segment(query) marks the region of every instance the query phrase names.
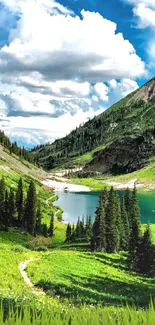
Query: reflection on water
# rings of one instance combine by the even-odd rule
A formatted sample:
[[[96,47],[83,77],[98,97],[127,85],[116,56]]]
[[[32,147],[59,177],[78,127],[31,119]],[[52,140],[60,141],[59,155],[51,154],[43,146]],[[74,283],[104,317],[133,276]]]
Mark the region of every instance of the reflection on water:
[[[64,213],[63,214],[63,218],[64,220],[72,223],[77,221],[78,216],[82,217],[83,216],[85,217],[89,215],[93,218],[94,218],[96,208],[98,205],[98,200],[100,193],[101,192],[90,192],[70,193],[58,192],[57,194],[59,198],[54,204],[59,206],[63,209]],[[141,222],[144,223],[150,222],[151,223],[155,223],[155,192],[145,192],[143,193],[138,193],[141,215]],[[122,196],[124,192],[122,191],[118,191],[119,195]]]

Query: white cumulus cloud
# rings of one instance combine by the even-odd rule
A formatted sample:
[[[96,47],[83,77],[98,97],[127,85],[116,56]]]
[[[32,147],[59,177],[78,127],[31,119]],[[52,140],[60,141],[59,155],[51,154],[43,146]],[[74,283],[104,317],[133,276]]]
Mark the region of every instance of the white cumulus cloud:
[[[129,90],[134,88],[134,79],[146,74],[145,64],[137,54],[133,46],[122,34],[117,32],[117,25],[113,22],[105,18],[98,13],[81,10],[81,16],[76,15],[70,9],[65,7],[53,0],[0,0],[0,4],[4,6],[17,17],[15,27],[10,30],[9,38],[5,45],[0,50],[0,98],[3,104],[3,113],[10,121],[6,128],[6,132],[14,132],[14,136],[18,134],[13,118],[17,121],[20,117],[24,122],[24,126],[27,122],[30,130],[34,129],[33,124],[37,124],[38,129],[42,131],[46,140],[49,135],[45,136],[46,132],[47,123],[43,123],[43,129],[38,125],[47,117],[49,121],[51,138],[62,135],[61,127],[65,122],[65,129],[63,134],[70,132],[70,124],[76,127],[81,119],[85,120],[104,109],[114,100],[110,98],[112,84],[107,84],[110,80],[123,80],[118,83],[115,81],[116,88],[120,88],[120,96],[124,96]],[[35,135],[37,142],[37,132],[32,138],[33,143]],[[53,133],[56,126],[57,134]],[[131,85],[127,80],[133,80]],[[22,138],[26,132],[24,130]],[[67,124],[66,115],[68,119]]]

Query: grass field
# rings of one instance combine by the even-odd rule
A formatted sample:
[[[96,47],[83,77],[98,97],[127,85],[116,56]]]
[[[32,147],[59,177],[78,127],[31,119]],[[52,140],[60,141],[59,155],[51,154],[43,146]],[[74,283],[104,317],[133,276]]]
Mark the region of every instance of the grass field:
[[[127,304],[131,306],[134,304],[139,307],[148,307],[150,297],[155,298],[155,279],[144,277],[133,273],[129,273],[126,267],[126,256],[123,254],[113,254],[93,253],[86,251],[88,244],[68,245],[64,244],[64,238],[66,226],[61,223],[55,223],[55,237],[51,239],[41,237],[33,238],[29,235],[24,234],[11,229],[7,232],[0,232],[0,263],[1,267],[0,298],[5,297],[5,305],[9,305],[9,301],[14,304],[23,305],[23,317],[18,318],[19,313],[15,314],[15,309],[9,316],[5,325],[71,325],[81,325],[120,324],[125,325],[131,324],[135,325],[154,324],[151,319],[155,316],[155,312],[152,308],[150,312],[141,310],[137,311],[122,306]],[[19,271],[19,263],[31,258],[35,259],[27,267],[28,274],[34,284],[46,292],[46,297],[37,296],[32,293],[32,289],[27,287],[23,280]],[[33,250],[40,246],[47,246],[47,252]],[[30,314],[29,305],[34,309],[33,316],[30,323]],[[155,225],[151,225],[152,234],[155,240]],[[3,325],[3,313],[0,309],[0,324]],[[31,249],[26,248],[32,243]],[[57,249],[51,249],[51,247],[57,247]],[[15,315],[18,316],[15,323]],[[36,312],[39,307],[39,313]]]
[[[5,308],[5,313],[3,308],[0,309],[0,325],[7,325],[154,325],[155,313],[155,309],[152,303],[148,309],[149,310],[137,310],[133,307],[128,307],[119,309],[113,308],[104,308],[100,307],[94,308],[91,305],[88,309],[86,306],[78,308],[72,305],[62,308],[62,306],[56,308],[52,306],[51,310],[47,304],[41,308],[37,309],[33,306],[25,306],[23,305],[21,309],[15,308],[9,308],[9,310]]]
[[[87,186],[92,190],[96,191],[100,191],[103,190],[103,189],[105,185],[108,189],[110,187],[103,181],[105,180],[93,178],[72,178],[72,183],[77,183],[75,184]]]
[[[44,289],[49,296],[59,297],[60,300],[65,301],[65,299],[69,299],[69,301],[76,304],[82,303],[93,304],[111,305],[134,304],[141,306],[147,306],[150,300],[150,297],[155,298],[155,292],[154,288],[155,284],[155,279],[144,277],[134,274],[128,272],[125,261],[126,259],[123,254],[109,254],[85,252],[69,251],[63,251],[57,250],[46,254],[40,259],[29,264],[28,269],[28,273],[32,281],[37,286]]]

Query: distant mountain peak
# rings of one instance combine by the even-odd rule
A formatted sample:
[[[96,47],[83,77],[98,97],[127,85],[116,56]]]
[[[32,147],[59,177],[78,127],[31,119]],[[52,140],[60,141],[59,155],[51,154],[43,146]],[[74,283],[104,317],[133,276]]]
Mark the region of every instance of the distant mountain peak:
[[[141,87],[135,94],[132,98],[132,102],[135,101],[143,100],[143,101],[147,102],[152,99],[155,95],[155,77],[153,77],[153,78]]]

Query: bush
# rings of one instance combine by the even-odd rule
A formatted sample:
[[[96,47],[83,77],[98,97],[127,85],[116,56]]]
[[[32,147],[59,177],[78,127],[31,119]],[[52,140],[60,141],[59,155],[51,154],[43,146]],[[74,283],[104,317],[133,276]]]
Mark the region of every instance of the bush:
[[[39,252],[43,251],[41,252],[46,252],[48,250],[46,246],[37,246],[39,247],[35,247],[34,250]]]
[[[13,252],[22,253],[23,251],[23,247],[19,246],[16,246],[11,249]]]

